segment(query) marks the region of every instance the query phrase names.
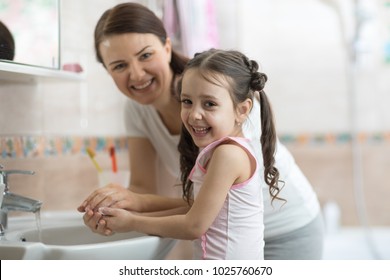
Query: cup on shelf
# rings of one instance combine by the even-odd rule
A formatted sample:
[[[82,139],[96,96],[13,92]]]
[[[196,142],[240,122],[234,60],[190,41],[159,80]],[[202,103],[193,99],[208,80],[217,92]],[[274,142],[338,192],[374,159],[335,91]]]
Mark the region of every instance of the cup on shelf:
[[[109,184],[110,183],[115,183],[120,185],[126,188],[129,186],[130,178],[130,172],[127,170],[119,170],[116,172],[111,171],[113,170],[103,170],[100,172],[98,172],[98,181],[99,187],[103,187]]]

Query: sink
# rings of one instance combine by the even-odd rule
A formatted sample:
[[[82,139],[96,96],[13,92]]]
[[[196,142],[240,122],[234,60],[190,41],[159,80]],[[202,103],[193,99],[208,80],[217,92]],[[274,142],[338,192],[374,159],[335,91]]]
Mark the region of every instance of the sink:
[[[17,217],[9,218],[9,226],[5,236],[0,242],[0,260],[15,259],[67,260],[94,259],[117,260],[119,259],[130,260],[164,259],[176,242],[174,239],[156,237],[134,232],[115,234],[111,236],[103,236],[92,232],[89,228],[85,226],[82,220],[82,214],[75,212],[50,212],[41,214],[41,232],[38,231],[34,215],[27,217]]]

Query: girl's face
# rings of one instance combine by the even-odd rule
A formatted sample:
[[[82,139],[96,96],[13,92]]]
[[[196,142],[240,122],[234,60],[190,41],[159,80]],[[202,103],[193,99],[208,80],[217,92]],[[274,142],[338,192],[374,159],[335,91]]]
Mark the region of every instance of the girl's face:
[[[141,104],[154,104],[164,96],[170,96],[170,88],[172,76],[172,72],[169,65],[171,57],[171,45],[168,38],[164,46],[155,34],[128,33],[125,34],[113,35],[108,37],[100,44],[99,49],[106,69],[113,79],[116,85],[123,94]]]
[[[181,103],[181,118],[186,128],[191,135],[196,145],[200,148],[206,147],[210,143],[227,136],[243,136],[240,124],[245,118],[242,113],[243,112],[240,103],[235,109],[232,99],[228,90],[228,86],[227,82],[214,84],[204,79],[196,68],[187,70],[184,75],[182,80]],[[224,79],[218,79],[220,81]]]

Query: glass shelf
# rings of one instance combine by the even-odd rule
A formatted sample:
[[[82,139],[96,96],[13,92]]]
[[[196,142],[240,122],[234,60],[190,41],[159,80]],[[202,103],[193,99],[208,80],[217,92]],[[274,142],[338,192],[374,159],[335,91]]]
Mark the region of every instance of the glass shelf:
[[[20,64],[13,62],[0,61],[0,81],[29,82],[36,82],[43,79],[55,79],[75,81],[83,81],[85,78],[85,73],[78,73],[67,71],[38,67],[28,65]]]

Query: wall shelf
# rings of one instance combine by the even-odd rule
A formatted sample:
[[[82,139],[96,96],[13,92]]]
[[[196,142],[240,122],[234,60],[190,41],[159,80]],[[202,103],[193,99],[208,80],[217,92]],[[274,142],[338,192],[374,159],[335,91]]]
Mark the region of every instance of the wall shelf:
[[[0,81],[21,82],[36,82],[43,79],[45,80],[49,79],[50,80],[52,79],[57,80],[82,81],[86,78],[84,73],[76,73],[68,71],[44,68],[27,65],[20,64],[12,62],[0,61]]]

